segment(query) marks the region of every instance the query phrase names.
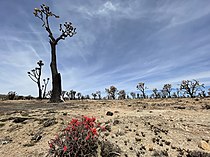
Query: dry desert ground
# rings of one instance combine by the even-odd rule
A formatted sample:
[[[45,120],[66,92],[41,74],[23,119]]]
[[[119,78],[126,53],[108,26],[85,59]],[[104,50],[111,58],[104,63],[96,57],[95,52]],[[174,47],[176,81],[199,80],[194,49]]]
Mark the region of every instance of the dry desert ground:
[[[171,157],[192,156],[210,156],[210,98],[173,98],[169,99],[119,100],[70,100],[63,103],[55,104],[47,103],[47,100],[28,100],[0,101],[0,157],[43,157],[47,155],[49,146],[48,141],[55,137],[56,133],[63,127],[73,118],[79,118],[83,115],[96,117],[96,119],[103,123],[109,122],[111,126],[111,131],[106,134],[107,140],[114,144],[121,150],[120,156],[125,157],[134,157],[167,156]],[[114,114],[107,115],[108,111]],[[119,154],[114,155],[119,157]]]

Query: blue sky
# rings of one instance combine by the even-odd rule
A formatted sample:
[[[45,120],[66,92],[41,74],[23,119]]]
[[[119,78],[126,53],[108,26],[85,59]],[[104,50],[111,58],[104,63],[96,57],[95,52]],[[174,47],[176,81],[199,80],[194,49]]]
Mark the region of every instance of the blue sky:
[[[198,79],[208,87],[210,84],[210,0],[172,0],[112,0],[108,1],[104,0],[52,0],[39,0],[34,1],[30,0],[1,0],[0,3],[0,70],[0,93],[7,93],[10,91],[15,91],[20,95],[30,95],[37,96],[37,85],[27,76],[27,72],[35,67],[37,61],[41,59],[45,64],[43,68],[43,78],[51,77],[50,66],[50,49],[49,40],[46,31],[41,26],[41,21],[33,16],[33,9],[40,6],[43,3],[47,4],[54,13],[61,17],[58,19],[50,18],[50,24],[55,36],[59,36],[59,24],[70,20],[77,29],[77,34],[73,37],[59,42],[57,49],[58,69],[62,76],[62,82],[63,90],[69,90],[73,89],[84,94],[90,94],[98,90],[103,91],[111,85],[116,86],[119,90],[124,89],[128,92],[136,91],[136,86],[138,82],[144,82],[149,89],[158,88],[162,88],[164,84],[171,83],[174,88],[184,79]],[[48,88],[51,89],[51,82]]]

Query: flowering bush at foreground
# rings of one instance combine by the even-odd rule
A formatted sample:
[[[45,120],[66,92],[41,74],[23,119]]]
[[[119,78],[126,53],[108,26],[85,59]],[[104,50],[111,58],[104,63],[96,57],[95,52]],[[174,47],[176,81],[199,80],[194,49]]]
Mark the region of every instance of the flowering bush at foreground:
[[[100,123],[96,123],[96,118],[93,117],[91,118],[84,116],[83,116],[81,121],[77,119],[72,119],[71,121],[66,128],[62,130],[63,131],[48,143],[50,147],[48,156],[61,157],[85,157],[97,156],[97,152],[99,140],[100,134],[101,132],[106,130],[105,127],[100,125]]]

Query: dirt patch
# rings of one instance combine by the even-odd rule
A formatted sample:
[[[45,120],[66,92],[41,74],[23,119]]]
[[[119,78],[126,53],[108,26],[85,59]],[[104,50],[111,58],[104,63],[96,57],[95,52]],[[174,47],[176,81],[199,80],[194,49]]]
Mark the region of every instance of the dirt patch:
[[[46,156],[48,149],[48,141],[55,137],[56,133],[68,123],[73,118],[79,118],[83,115],[92,116],[96,117],[101,122],[108,122],[112,124],[109,132],[107,135],[107,140],[113,144],[117,145],[121,151],[120,156],[125,157],[146,156],[192,156],[196,154],[203,154],[199,156],[210,156],[210,151],[204,148],[199,147],[200,141],[205,141],[207,145],[210,145],[210,111],[208,107],[210,103],[209,97],[204,99],[163,99],[127,100],[117,100],[113,101],[107,100],[68,101],[60,104],[50,104],[45,101],[4,101],[0,102],[0,153],[2,157],[9,157],[13,156],[20,157],[38,157]],[[120,154],[114,154],[118,156]]]

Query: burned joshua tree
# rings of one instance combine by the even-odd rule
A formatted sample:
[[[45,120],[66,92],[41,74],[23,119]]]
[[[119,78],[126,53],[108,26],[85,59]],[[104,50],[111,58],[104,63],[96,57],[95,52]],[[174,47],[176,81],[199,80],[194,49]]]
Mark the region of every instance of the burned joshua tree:
[[[180,86],[180,90],[183,90],[184,92],[184,94],[188,94],[191,98],[196,96],[196,92],[199,91],[200,91],[204,88],[204,84],[200,84],[199,81],[195,80],[183,80]]]
[[[108,99],[115,99],[116,97],[117,92],[117,88],[114,86],[110,86],[110,88],[109,89],[105,89],[105,91],[106,91],[108,95]]]
[[[46,79],[48,80],[44,79],[43,78],[44,85],[42,85],[43,97],[44,98],[46,98],[46,92],[47,86],[49,82],[49,78]]]
[[[37,82],[39,96],[37,97],[40,99],[42,99],[42,90],[41,81],[42,67],[44,64],[42,61],[43,60],[41,60],[37,62],[38,66],[38,68],[37,66],[34,70],[33,68],[29,73],[28,71],[28,75],[36,84]]]
[[[145,87],[145,83],[141,82],[137,84],[139,85],[136,86],[137,89],[141,91],[144,99],[146,98],[145,89],[146,91],[147,87]]]
[[[60,17],[56,15],[50,11],[49,7],[42,3],[41,8],[35,8],[33,14],[43,22],[42,27],[44,27],[48,34],[50,46],[51,46],[51,62],[50,64],[52,76],[52,95],[50,99],[50,102],[60,102],[61,100],[60,98],[62,89],[61,86],[61,76],[57,69],[56,52],[56,47],[58,43],[60,40],[64,40],[68,37],[71,37],[76,34],[76,28],[73,27],[71,22],[65,22],[64,24],[60,24],[60,28],[61,34],[56,38],[51,30],[49,22],[49,18],[52,17],[58,18]]]

